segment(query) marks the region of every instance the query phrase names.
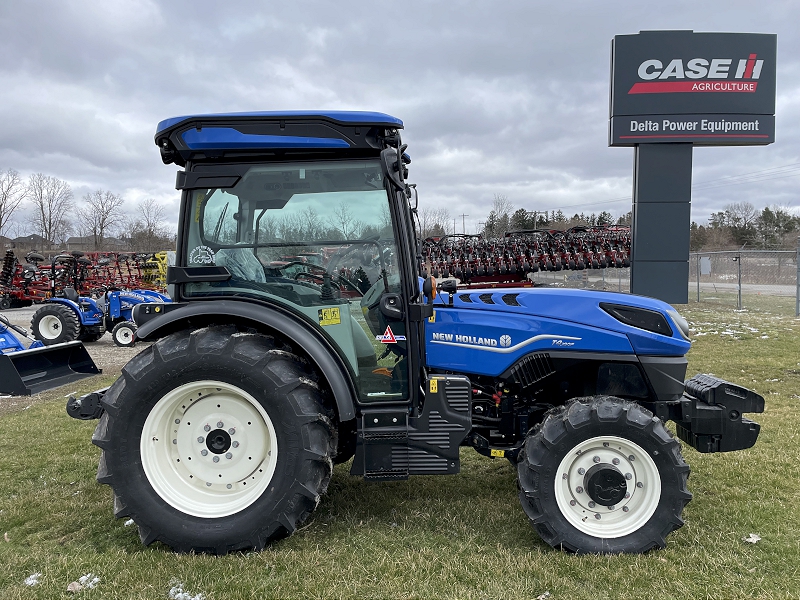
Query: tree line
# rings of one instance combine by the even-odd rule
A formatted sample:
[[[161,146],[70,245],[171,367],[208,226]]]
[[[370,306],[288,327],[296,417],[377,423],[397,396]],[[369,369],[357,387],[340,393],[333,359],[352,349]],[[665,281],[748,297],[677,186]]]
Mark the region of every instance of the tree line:
[[[132,214],[125,210],[127,204],[123,197],[107,190],[98,190],[86,194],[77,201],[68,182],[42,173],[33,173],[25,181],[16,170],[10,168],[0,172],[0,236],[17,237],[34,234],[41,236],[48,247],[37,248],[45,252],[61,246],[73,235],[88,239],[84,249],[98,251],[109,250],[109,238],[117,238],[126,243],[128,251],[151,252],[175,248],[175,236],[165,224],[165,209],[153,198],[140,201]]]
[[[690,247],[692,251],[738,249],[743,247],[757,249],[788,250],[797,248],[797,237],[800,232],[800,217],[794,216],[785,208],[776,206],[766,207],[759,211],[749,202],[728,204],[723,211],[712,213],[706,226],[692,222],[690,233]]]

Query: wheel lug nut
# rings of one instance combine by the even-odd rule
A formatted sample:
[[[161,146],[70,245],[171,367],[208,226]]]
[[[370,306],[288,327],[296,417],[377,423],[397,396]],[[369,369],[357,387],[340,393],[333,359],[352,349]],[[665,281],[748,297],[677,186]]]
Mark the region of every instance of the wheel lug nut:
[[[204,449],[200,451],[202,456],[207,456],[208,452],[208,450]]]
[[[594,508],[596,505],[594,501],[589,501],[588,505],[590,508]]]
[[[630,497],[630,493],[626,493],[624,497],[625,499],[629,499]]]
[[[628,506],[624,506],[622,510],[627,513],[630,510]]]
[[[567,480],[568,478],[567,474],[565,473],[563,474],[562,475],[562,480]]]
[[[575,491],[579,494],[583,493],[583,487],[579,486],[578,486]]]
[[[603,442],[603,446],[605,447],[609,447],[609,443],[607,442]]]
[[[584,475],[585,473],[585,469],[583,468],[579,468],[578,470],[578,474],[580,475]]]
[[[611,460],[613,465],[618,465],[620,464],[620,460],[618,458],[615,458]]]
[[[234,435],[235,433],[235,428],[230,428],[229,427],[228,432],[230,435]]]
[[[210,482],[206,482],[206,484],[209,488],[212,484]]]
[[[199,443],[203,443],[204,442],[204,438],[201,436],[200,435],[197,439],[198,444]]]
[[[231,489],[232,488],[232,484],[227,484],[226,487],[227,489]]]
[[[570,503],[569,501],[570,506],[576,506],[577,502],[574,500],[570,500]]]
[[[595,519],[599,520],[601,519],[601,515],[599,513],[595,513]]]
[[[220,428],[224,427],[224,425],[222,421],[218,421],[217,423],[217,427]]]
[[[601,459],[600,458],[599,456],[594,456],[592,460],[593,460],[594,463],[599,463]]]
[[[638,487],[636,488],[642,488],[644,487],[642,482],[637,482],[636,486]]]
[[[177,444],[177,439],[173,439],[172,442],[173,444]]]
[[[203,427],[204,431],[209,432],[210,430],[210,426],[207,424]]]
[[[608,506],[608,509],[611,511],[615,510],[615,505],[612,505]]]
[[[630,473],[626,473],[625,475],[625,479],[627,480],[631,480],[632,478],[632,474]]]
[[[180,423],[180,419],[176,418],[174,421],[175,424],[179,424]]]
[[[240,444],[239,443],[238,441],[233,441],[232,446],[234,448],[238,448]]]
[[[631,462],[632,462],[636,459],[635,458],[633,455],[629,455],[631,456],[628,456],[628,460]]]
[[[220,461],[219,456],[214,456],[213,459],[212,459],[214,463],[216,463]]]
[[[232,459],[232,453],[228,452],[228,454],[227,452],[225,456],[226,458],[227,459]]]

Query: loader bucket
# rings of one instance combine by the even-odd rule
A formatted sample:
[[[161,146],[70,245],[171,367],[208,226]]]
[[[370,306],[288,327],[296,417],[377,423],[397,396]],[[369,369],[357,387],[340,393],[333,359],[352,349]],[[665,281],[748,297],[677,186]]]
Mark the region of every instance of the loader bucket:
[[[96,365],[81,341],[74,341],[35,349],[26,350],[0,355],[0,394],[29,395],[70,383],[103,372]]]

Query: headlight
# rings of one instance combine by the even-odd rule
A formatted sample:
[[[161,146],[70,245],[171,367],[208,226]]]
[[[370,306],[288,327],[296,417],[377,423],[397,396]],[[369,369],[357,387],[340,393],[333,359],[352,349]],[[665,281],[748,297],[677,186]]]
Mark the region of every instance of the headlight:
[[[668,310],[667,312],[671,319],[678,329],[684,339],[690,342],[689,333],[689,326],[687,321],[677,311],[673,310]]]
[[[635,307],[604,303],[600,303],[601,308],[617,320],[627,325],[670,337],[672,337],[673,332],[665,316],[661,313],[656,311]]]

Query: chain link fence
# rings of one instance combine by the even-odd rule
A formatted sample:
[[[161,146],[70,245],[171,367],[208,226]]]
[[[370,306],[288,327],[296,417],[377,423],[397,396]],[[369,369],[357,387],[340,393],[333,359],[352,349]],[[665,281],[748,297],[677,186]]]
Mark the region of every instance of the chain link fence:
[[[796,251],[786,251],[745,250],[691,253],[689,259],[689,304],[698,303],[714,304],[741,309],[761,310],[778,314],[800,316],[800,243]],[[536,285],[591,289],[624,292],[630,292],[630,268],[609,268],[583,271],[538,272],[530,276]]]

